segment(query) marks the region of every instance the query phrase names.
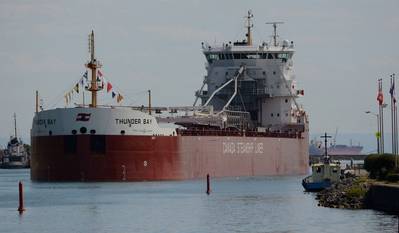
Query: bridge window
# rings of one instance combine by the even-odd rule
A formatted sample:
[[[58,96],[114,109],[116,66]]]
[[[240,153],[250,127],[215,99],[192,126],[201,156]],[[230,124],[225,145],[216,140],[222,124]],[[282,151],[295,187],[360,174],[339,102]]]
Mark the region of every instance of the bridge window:
[[[248,54],[247,57],[249,59],[259,59],[260,58],[259,54]]]
[[[250,52],[244,53],[246,52],[242,53],[234,52],[236,53],[225,53],[227,54],[221,53],[214,53],[206,54],[206,58],[209,63],[213,63],[213,61],[217,60],[221,60],[242,59],[282,59],[286,61],[291,55],[287,53],[248,53]]]
[[[206,56],[206,60],[207,59],[209,63],[213,63],[213,61],[218,60],[219,60],[219,54],[207,54]]]
[[[267,55],[269,54],[266,53],[262,53],[261,56],[262,59],[267,59]]]
[[[289,55],[288,57],[288,53],[278,53],[277,55],[278,59],[284,59],[282,58],[287,59],[288,59]]]

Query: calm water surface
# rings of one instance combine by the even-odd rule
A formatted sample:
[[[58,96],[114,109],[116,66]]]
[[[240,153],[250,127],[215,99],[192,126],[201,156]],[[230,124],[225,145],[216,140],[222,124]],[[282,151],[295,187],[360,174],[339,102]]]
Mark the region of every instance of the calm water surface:
[[[219,233],[230,232],[276,232],[280,233],[299,232],[397,232],[398,222],[397,217],[372,210],[343,210],[318,207],[313,194],[304,193],[300,183],[302,177],[268,177],[212,180],[212,193],[209,197],[205,193],[205,181],[114,183],[38,183],[30,181],[29,170],[0,170],[0,232],[49,232],[53,233],[70,232],[108,233],[131,232],[215,232]],[[25,206],[27,210],[21,217],[16,211],[18,204],[18,180],[23,180],[25,189]]]

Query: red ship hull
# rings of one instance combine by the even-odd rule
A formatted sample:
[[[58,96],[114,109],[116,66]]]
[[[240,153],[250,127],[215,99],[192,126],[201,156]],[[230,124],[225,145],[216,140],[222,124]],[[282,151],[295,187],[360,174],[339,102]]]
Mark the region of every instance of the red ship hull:
[[[105,146],[103,151],[93,151],[91,144],[91,135],[76,135],[75,152],[66,152],[66,136],[36,136],[32,138],[31,179],[37,181],[138,181],[161,180],[177,180],[203,178],[208,174],[214,177],[244,176],[283,175],[295,175],[308,173],[308,148],[307,137],[301,138],[246,137],[238,136],[227,137],[213,136],[137,136],[105,135]]]

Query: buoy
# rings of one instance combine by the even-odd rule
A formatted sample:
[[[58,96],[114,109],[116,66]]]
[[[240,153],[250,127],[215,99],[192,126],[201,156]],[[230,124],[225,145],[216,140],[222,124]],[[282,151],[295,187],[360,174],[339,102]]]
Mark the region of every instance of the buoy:
[[[21,181],[19,183],[19,205],[18,210],[20,214],[24,213],[22,212],[25,211],[23,199],[23,185]]]

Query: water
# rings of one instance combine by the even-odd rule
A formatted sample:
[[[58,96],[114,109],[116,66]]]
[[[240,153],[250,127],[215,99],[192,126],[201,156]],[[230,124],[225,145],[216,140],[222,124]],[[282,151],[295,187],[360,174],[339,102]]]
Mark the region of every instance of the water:
[[[275,177],[214,179],[211,184],[213,191],[209,197],[205,193],[205,184],[204,180],[176,182],[99,183],[38,183],[30,181],[29,170],[0,170],[0,232],[38,232],[42,233],[81,232],[97,233],[108,232],[187,232],[257,232],[261,233],[272,232],[282,233],[297,232],[397,232],[398,222],[397,217],[372,210],[346,210],[318,207],[313,194],[304,193],[300,184],[301,177]],[[20,216],[17,211],[18,203],[18,180],[24,181],[26,212]]]

